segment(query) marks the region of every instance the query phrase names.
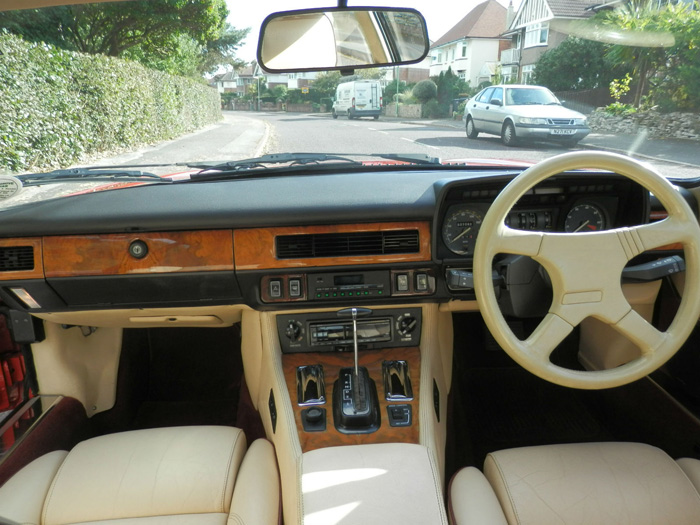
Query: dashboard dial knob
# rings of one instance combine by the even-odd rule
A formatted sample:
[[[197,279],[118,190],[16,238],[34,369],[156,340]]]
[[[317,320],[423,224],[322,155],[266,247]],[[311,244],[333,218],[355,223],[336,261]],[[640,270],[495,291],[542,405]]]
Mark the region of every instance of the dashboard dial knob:
[[[417,325],[417,319],[410,315],[399,316],[398,323],[398,331],[403,337],[411,333],[416,329]]]
[[[287,326],[285,330],[285,336],[289,339],[294,342],[301,340],[302,327],[300,323],[296,321],[290,321]]]

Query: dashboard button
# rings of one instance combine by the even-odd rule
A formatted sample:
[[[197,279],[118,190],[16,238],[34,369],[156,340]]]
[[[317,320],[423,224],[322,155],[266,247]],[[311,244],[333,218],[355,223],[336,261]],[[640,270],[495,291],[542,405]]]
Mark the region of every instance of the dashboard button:
[[[282,297],[282,284],[280,280],[270,280],[269,285],[269,292],[271,297],[276,299]]]
[[[290,297],[297,298],[301,296],[301,283],[299,279],[290,279],[289,282],[289,293]]]
[[[408,275],[406,274],[398,274],[396,277],[396,281],[397,291],[400,292],[407,292],[409,289]]]

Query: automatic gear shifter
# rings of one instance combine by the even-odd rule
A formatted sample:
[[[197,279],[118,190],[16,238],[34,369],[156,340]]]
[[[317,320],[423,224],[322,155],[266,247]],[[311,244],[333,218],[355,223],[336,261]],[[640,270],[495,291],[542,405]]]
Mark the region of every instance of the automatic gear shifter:
[[[333,396],[333,410],[335,425],[340,432],[347,433],[370,433],[376,431],[380,425],[380,415],[376,386],[365,367],[359,367],[359,361],[357,331],[357,317],[370,315],[373,311],[362,308],[351,308],[338,311],[338,317],[351,317],[353,322],[354,367],[342,368],[339,373],[339,379],[335,382]]]

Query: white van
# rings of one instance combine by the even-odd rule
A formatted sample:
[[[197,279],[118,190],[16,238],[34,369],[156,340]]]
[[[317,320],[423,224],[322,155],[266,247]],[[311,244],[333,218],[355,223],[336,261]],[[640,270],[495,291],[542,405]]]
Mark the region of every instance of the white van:
[[[357,118],[365,116],[372,117],[377,120],[381,112],[382,102],[382,88],[379,80],[358,80],[339,84],[337,88],[332,110],[332,115],[334,119],[341,115],[347,115],[349,119]]]

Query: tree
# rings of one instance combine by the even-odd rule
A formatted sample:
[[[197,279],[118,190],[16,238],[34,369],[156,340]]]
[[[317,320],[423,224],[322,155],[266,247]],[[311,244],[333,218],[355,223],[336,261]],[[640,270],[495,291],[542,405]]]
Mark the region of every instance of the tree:
[[[412,92],[413,95],[419,102],[424,103],[428,102],[428,101],[437,97],[437,85],[431,80],[424,80],[417,83]]]
[[[85,53],[124,57],[138,60],[151,67],[175,72],[194,71],[198,73],[211,72],[221,65],[237,66],[241,64],[235,58],[235,52],[249,29],[236,29],[225,23],[228,12],[225,0],[142,0],[140,1],[65,6],[36,10],[25,10],[0,13],[0,26],[29,40],[45,42],[61,48]]]
[[[437,87],[437,97],[439,102],[444,105],[450,105],[454,99],[459,97],[460,93],[466,93],[470,91],[469,87],[469,83],[464,81],[452,72],[451,67],[448,67],[447,71],[442,72],[436,77],[432,77]]]
[[[616,64],[605,54],[611,46],[600,42],[573,37],[569,37],[558,46],[545,52],[537,62],[534,77],[534,83],[548,87],[551,91],[564,91],[583,90],[607,87],[613,79],[623,77],[631,68],[625,64]]]

